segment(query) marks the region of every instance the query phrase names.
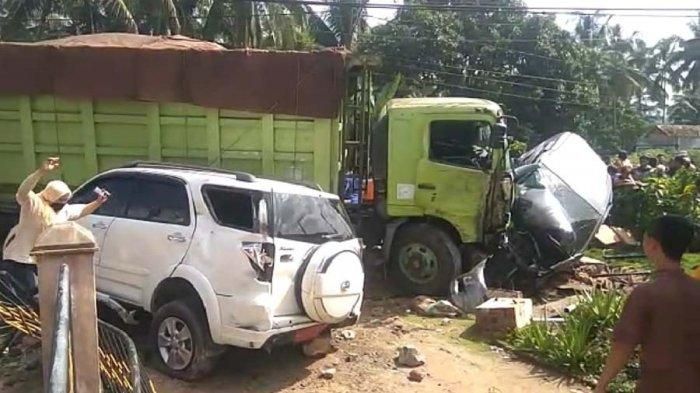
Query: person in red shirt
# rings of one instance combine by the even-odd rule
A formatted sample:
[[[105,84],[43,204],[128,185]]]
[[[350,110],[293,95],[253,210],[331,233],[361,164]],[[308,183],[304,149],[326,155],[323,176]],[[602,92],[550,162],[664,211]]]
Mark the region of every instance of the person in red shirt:
[[[700,282],[690,277],[683,272],[680,262],[694,235],[692,223],[679,216],[663,216],[656,219],[645,233],[643,243],[644,252],[655,268],[655,278],[651,281],[637,286],[626,301],[621,317],[614,330],[612,349],[594,392],[603,393],[609,384],[627,363],[637,347],[641,346],[641,374],[636,391],[640,393],[694,393],[700,391],[700,311]]]

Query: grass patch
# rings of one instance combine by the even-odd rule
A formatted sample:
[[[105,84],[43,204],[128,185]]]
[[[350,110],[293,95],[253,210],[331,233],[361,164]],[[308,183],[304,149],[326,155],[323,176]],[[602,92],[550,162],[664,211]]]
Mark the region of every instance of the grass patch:
[[[641,269],[651,269],[652,267],[650,263],[646,257],[625,258],[619,259],[604,259],[604,249],[592,248],[585,252],[586,256],[607,262],[612,267],[635,267]],[[683,256],[682,265],[687,272],[698,266],[700,266],[700,253],[688,253]]]

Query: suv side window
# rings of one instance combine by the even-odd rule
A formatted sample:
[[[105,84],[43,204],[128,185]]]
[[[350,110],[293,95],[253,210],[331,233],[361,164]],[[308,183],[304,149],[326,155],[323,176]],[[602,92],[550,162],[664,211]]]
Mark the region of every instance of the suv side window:
[[[188,194],[185,185],[177,181],[160,178],[137,178],[135,191],[127,208],[126,217],[131,219],[187,226],[190,224],[190,206]]]
[[[462,167],[477,167],[475,160],[480,159],[478,151],[487,147],[490,136],[490,127],[488,123],[482,121],[448,120],[437,120],[430,123],[430,140],[429,157],[431,161]]]
[[[225,187],[205,186],[203,189],[203,195],[210,212],[217,223],[222,226],[251,231],[255,231],[257,214],[256,201],[260,198],[255,198],[252,192]]]
[[[93,202],[97,196],[94,191],[97,186],[111,193],[111,195],[107,202],[100,207],[94,214],[113,217],[124,217],[127,204],[133,190],[134,180],[126,177],[114,176],[109,176],[96,179],[87,184],[76,192],[70,200],[69,204],[87,204]]]

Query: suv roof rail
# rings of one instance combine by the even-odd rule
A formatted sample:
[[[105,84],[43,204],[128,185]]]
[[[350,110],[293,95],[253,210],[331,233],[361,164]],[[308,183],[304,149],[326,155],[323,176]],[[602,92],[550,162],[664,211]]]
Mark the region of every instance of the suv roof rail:
[[[188,170],[202,172],[213,172],[223,174],[234,175],[238,181],[253,182],[257,179],[254,175],[245,172],[228,170],[224,169],[193,165],[165,162],[141,161],[134,161],[125,165],[121,166],[121,168],[149,168],[172,169]]]

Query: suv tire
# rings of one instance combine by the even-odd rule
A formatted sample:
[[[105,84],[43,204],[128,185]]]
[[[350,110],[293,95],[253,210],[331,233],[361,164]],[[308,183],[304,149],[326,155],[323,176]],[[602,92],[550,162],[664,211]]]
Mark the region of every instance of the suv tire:
[[[400,230],[392,244],[390,261],[391,275],[400,290],[407,294],[440,296],[448,293],[451,282],[461,271],[461,256],[456,244],[446,233],[439,228],[429,224],[409,224]]]
[[[205,313],[201,306],[182,300],[175,300],[160,307],[153,316],[149,337],[157,368],[166,374],[174,378],[189,381],[200,379],[210,374],[216,365],[221,352],[213,342],[210,335]]]

